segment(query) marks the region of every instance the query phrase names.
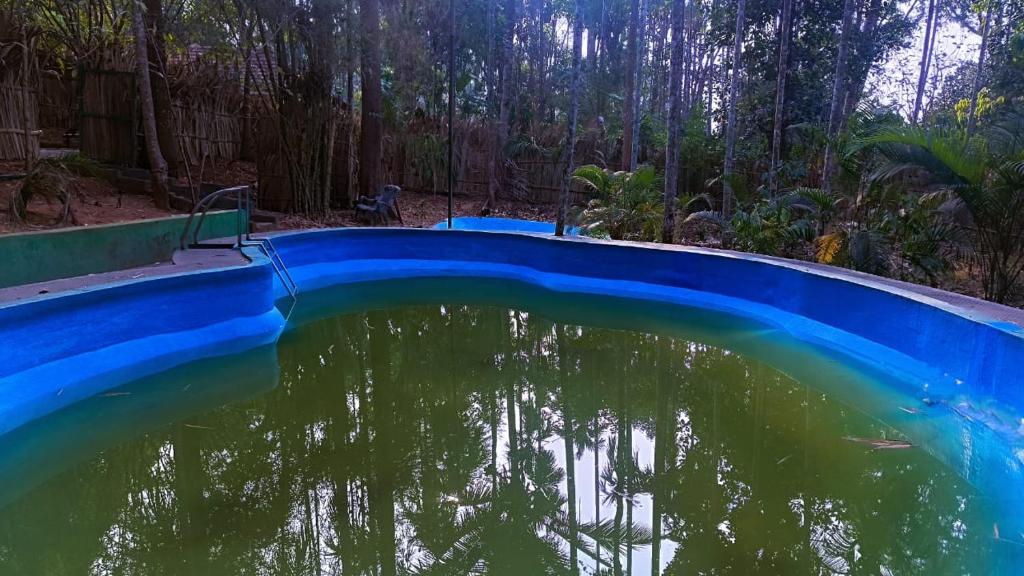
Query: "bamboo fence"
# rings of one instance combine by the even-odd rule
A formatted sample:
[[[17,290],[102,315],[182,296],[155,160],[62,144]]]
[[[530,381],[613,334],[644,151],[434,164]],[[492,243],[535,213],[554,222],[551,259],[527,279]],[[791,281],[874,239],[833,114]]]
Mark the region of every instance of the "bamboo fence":
[[[36,36],[39,32],[7,11],[0,15],[0,160],[25,160],[29,163],[38,156],[40,135],[38,129],[38,62],[35,56]]]
[[[193,165],[203,165],[206,160],[236,160],[241,157],[244,127],[254,118],[245,116],[245,101],[238,69],[234,64],[224,64],[211,57],[195,54],[183,59],[170,62],[168,68],[169,83],[164,88],[170,91],[177,138],[187,161]]]
[[[0,160],[21,160],[26,158],[25,141],[24,110],[26,93],[20,85],[4,83],[0,85]],[[29,140],[30,152],[32,159],[38,157],[40,136],[37,123],[38,114],[37,95],[35,90],[28,90],[27,94],[28,98]]]
[[[82,69],[80,77],[80,125],[81,149],[84,154],[101,161],[125,165],[134,165],[137,158],[137,98],[135,92],[135,77],[131,71]]]
[[[74,83],[68,78],[55,73],[41,75],[38,103],[39,109],[39,126],[44,129],[59,129],[66,132],[78,126],[77,115],[77,101]]]

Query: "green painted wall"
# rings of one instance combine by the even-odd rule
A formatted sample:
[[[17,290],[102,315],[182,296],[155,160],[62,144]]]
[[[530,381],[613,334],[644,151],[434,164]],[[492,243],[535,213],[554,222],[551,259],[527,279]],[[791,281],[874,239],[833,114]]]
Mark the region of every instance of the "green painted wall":
[[[181,215],[166,218],[38,232],[23,233],[0,236],[0,288],[17,285],[125,269],[169,260],[177,247],[187,216]],[[208,212],[199,239],[206,239],[232,236],[236,235],[236,210]]]

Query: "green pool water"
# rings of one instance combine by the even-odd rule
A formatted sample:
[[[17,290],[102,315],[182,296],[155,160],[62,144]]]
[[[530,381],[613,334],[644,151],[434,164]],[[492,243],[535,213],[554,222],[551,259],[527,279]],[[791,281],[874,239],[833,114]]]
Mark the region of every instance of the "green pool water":
[[[638,575],[663,574],[990,574],[992,532],[999,529],[984,498],[922,447],[875,449],[852,438],[901,440],[906,437],[875,414],[897,408],[928,410],[899,394],[886,392],[843,364],[784,343],[762,329],[703,313],[678,313],[629,303],[552,297],[518,309],[476,302],[467,293],[445,304],[403,305],[368,311],[341,310],[286,333],[276,348],[194,364],[101,395],[0,439],[0,574],[252,575],[541,574],[600,573]]]

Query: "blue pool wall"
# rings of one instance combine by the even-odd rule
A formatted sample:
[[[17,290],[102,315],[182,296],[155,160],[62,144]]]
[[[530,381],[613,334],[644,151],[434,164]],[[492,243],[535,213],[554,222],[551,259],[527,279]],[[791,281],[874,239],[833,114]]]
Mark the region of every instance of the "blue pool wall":
[[[273,284],[275,279],[270,263],[255,253],[251,265],[124,282],[53,295],[44,295],[32,300],[0,306],[0,434],[46,414],[113,387],[201,358],[243,351],[275,342],[285,322],[275,305]]]
[[[786,328],[801,338],[880,365],[905,378],[919,382],[923,393],[944,396],[967,394],[995,399],[1015,408],[1024,407],[1024,387],[1020,386],[1024,355],[1024,330],[912,291],[853,276],[842,270],[826,271],[791,261],[706,249],[652,246],[499,232],[398,229],[342,229],[298,233],[281,236],[274,242],[299,285],[307,291],[342,283],[408,277],[494,277],[525,281],[553,289],[672,301],[707,306]]]
[[[853,276],[841,270],[824,271],[794,262],[712,250],[595,241],[519,233],[463,230],[372,229],[348,228],[290,233],[275,237],[275,245],[303,293],[343,283],[422,277],[490,278],[523,282],[554,290],[662,301],[720,310],[783,329],[801,339],[874,364],[920,386],[921,394],[948,397],[963,394],[1000,402],[1020,413],[1023,403],[1020,371],[1024,363],[1024,330],[910,291]],[[286,323],[274,302],[288,296],[266,259],[252,252],[252,265],[153,278],[99,287],[76,293],[43,296],[31,302],[0,306],[0,433],[109,387],[203,357],[230,353],[274,342]]]
[[[548,222],[496,217],[458,217],[452,219],[452,229],[461,230],[507,232],[517,232],[541,234],[555,234],[555,223]],[[578,236],[579,228],[570,226],[566,230],[566,236]],[[434,225],[433,229],[448,229],[448,224],[446,219]]]

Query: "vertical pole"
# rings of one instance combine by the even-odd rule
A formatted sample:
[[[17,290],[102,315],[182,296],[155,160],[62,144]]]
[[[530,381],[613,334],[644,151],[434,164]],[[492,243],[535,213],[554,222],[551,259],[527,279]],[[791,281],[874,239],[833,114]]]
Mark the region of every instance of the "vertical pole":
[[[237,196],[236,225],[237,242],[236,246],[240,251],[242,247],[243,223],[245,217],[242,215],[243,208],[243,195],[246,191],[242,188],[239,188],[236,192]]]
[[[448,196],[447,229],[453,229],[453,194],[455,182],[454,153],[454,126],[455,104],[455,66],[456,62],[455,49],[455,0],[449,0],[449,80],[448,123]]]

